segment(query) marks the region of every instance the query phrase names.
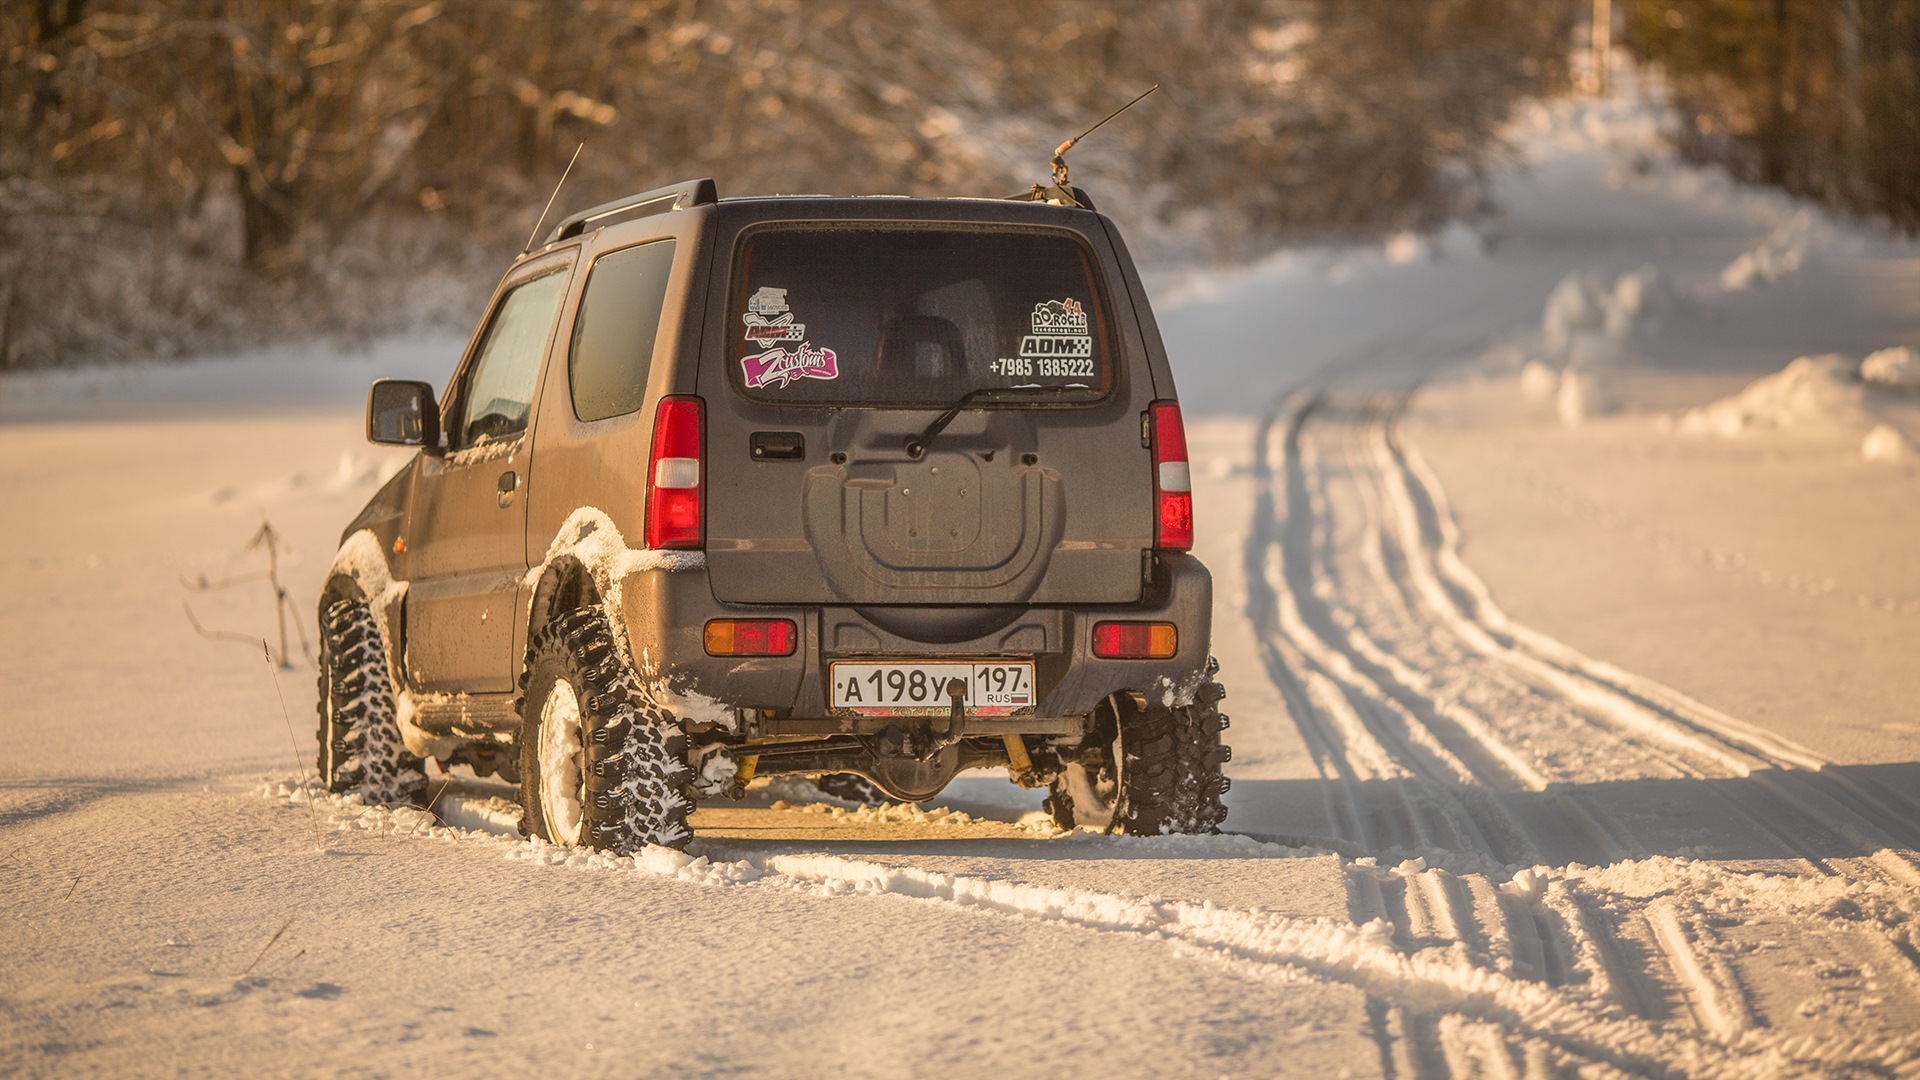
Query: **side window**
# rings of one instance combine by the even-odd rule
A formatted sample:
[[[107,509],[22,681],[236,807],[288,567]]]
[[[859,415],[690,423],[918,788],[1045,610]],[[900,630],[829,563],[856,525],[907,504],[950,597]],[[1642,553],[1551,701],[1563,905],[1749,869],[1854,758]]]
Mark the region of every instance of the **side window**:
[[[526,282],[508,292],[499,305],[465,381],[457,414],[448,426],[450,449],[459,449],[518,436],[528,426],[532,397],[544,352],[569,277],[564,272],[553,272]]]
[[[575,324],[569,369],[575,415],[585,422],[632,413],[641,408],[675,248],[673,239],[657,241],[609,253],[594,262]]]

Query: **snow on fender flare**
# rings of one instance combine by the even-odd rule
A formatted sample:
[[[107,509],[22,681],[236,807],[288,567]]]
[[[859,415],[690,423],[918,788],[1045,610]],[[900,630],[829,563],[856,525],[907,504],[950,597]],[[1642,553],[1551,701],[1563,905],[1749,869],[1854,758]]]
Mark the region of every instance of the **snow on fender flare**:
[[[369,605],[381,637],[390,671],[397,675],[402,669],[401,658],[388,619],[388,612],[406,596],[407,582],[394,580],[384,548],[371,529],[363,529],[350,535],[341,545],[329,570],[328,579],[344,577],[354,582]],[[417,695],[406,688],[402,679],[394,678],[395,721],[408,751],[420,757],[446,757],[461,745],[461,740],[432,734],[419,728],[414,721],[422,702],[449,699],[449,695]]]
[[[683,718],[733,729],[736,721],[731,708],[701,693],[670,687],[644,656],[636,655],[629,637],[622,604],[622,587],[629,575],[654,570],[683,571],[705,568],[704,551],[672,551],[631,548],[609,516],[597,507],[586,506],[575,509],[558,531],[540,563],[529,570],[524,580],[531,596],[539,597],[542,582],[555,564],[567,559],[583,568],[591,578],[617,648],[636,675],[643,695],[661,708]],[[532,623],[536,613],[529,610],[528,641],[541,629]]]

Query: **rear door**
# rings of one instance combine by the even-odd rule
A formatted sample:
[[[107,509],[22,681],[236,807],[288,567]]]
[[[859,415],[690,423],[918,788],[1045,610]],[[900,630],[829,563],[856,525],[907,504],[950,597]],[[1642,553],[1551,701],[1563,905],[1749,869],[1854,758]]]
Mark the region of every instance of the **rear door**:
[[[1130,602],[1141,595],[1141,553],[1152,545],[1151,467],[1138,418],[1151,394],[1138,344],[1123,338],[1108,281],[1116,279],[1088,238],[1067,229],[900,222],[845,225],[779,224],[748,231],[737,245],[721,318],[724,342],[709,338],[726,371],[705,364],[700,389],[709,409],[707,561],[716,597],[725,601],[875,606]],[[957,402],[960,406],[936,434],[927,433]]]

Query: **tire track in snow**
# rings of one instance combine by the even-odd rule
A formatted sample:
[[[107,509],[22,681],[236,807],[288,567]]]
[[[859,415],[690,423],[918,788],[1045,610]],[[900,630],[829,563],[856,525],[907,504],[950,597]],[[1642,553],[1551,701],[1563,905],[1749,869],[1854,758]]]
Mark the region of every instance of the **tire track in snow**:
[[[1900,1047],[1835,1043],[1791,1047],[1753,1031],[1732,1047],[1648,1021],[1583,987],[1520,977],[1447,936],[1476,909],[1455,876],[1411,865],[1391,871],[1432,899],[1428,918],[1437,940],[1409,948],[1386,921],[1291,917],[1272,912],[948,873],[829,854],[767,853],[739,840],[718,844],[706,855],[653,847],[624,858],[519,839],[505,805],[464,806],[456,795],[449,813],[482,829],[450,827],[417,807],[365,807],[349,796],[323,795],[313,798],[335,829],[355,829],[417,841],[466,843],[513,860],[571,871],[645,875],[710,888],[785,888],[833,902],[909,901],[986,917],[1041,921],[1089,933],[1144,938],[1252,979],[1285,983],[1314,982],[1347,986],[1367,996],[1384,1062],[1397,1065],[1394,1075],[1445,1075],[1461,1068],[1498,1066],[1488,1048],[1503,1046],[1506,1062],[1526,1075],[1564,1074],[1600,1066],[1638,1075],[1787,1075],[1813,1072],[1841,1061],[1920,1065],[1920,1037]],[[1244,837],[1141,838],[1137,843],[1244,852]],[[288,780],[263,794],[296,802],[307,798],[303,786]],[[1548,882],[1539,891],[1550,897],[1564,883]],[[1515,897],[1525,875],[1501,889]]]
[[[1683,1033],[1662,1032],[1607,1004],[1493,970],[1452,947],[1402,948],[1384,920],[1359,924],[1330,918],[1299,918],[1263,911],[951,874],[827,854],[755,853],[747,843],[727,842],[728,854],[698,855],[654,846],[629,856],[616,856],[519,839],[498,808],[452,806],[463,820],[488,823],[484,830],[446,826],[431,813],[411,807],[367,807],[344,795],[314,796],[335,829],[354,829],[414,840],[469,843],[514,860],[572,870],[669,878],[708,888],[787,888],[831,901],[905,900],[981,915],[1047,922],[1098,934],[1123,935],[1161,941],[1181,952],[1262,981],[1332,983],[1357,989],[1394,1017],[1389,1028],[1421,1032],[1411,1047],[1384,1047],[1383,1054],[1417,1066],[1416,1076],[1458,1056],[1448,1033],[1464,1022],[1483,1048],[1489,1039],[1536,1058],[1576,1066],[1599,1064],[1641,1075],[1666,1075],[1676,1062],[1705,1067],[1721,1059],[1721,1050]],[[305,800],[303,785],[287,780],[264,794],[291,801]],[[1755,1046],[1753,1061],[1775,1060],[1774,1050]],[[1221,844],[1230,838],[1193,837],[1191,845]]]
[[[1254,449],[1262,496],[1245,555],[1249,613],[1266,637],[1267,667],[1327,780],[1330,816],[1343,837],[1370,849],[1416,847],[1433,835],[1366,808],[1387,803],[1434,806],[1468,854],[1509,855],[1474,839],[1501,835],[1502,824],[1549,849],[1598,850],[1606,863],[1661,851],[1662,845],[1581,791],[1591,749],[1604,748],[1624,775],[1700,785],[1692,807],[1768,845],[1812,875],[1912,890],[1918,882],[1903,794],[1833,769],[1815,754],[1656,684],[1590,658],[1508,619],[1458,555],[1458,530],[1436,476],[1396,429],[1410,391],[1370,395],[1354,409],[1322,391],[1294,394],[1266,419]],[[1555,881],[1556,895],[1515,921],[1501,904],[1474,903],[1455,935],[1498,962],[1547,980],[1545,954],[1563,952],[1575,977],[1634,1015],[1659,1023],[1670,1018],[1669,995],[1681,993],[1700,1029],[1722,1040],[1746,1039],[1756,1020],[1741,986],[1738,966],[1689,899],[1646,911],[1605,911]],[[1435,925],[1430,893],[1355,872],[1355,916],[1376,911],[1408,939]],[[1863,943],[1899,960],[1906,985],[1920,983],[1913,933],[1867,931]],[[1399,786],[1397,796],[1359,790],[1371,781]],[[1516,811],[1509,794],[1548,794]]]

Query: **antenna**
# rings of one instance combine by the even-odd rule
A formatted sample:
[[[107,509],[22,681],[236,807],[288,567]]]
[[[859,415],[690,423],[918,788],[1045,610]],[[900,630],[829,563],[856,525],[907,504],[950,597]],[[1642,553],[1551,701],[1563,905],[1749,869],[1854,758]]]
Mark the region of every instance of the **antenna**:
[[[538,235],[546,217],[549,212],[572,168],[584,147],[584,140],[577,147],[561,177],[554,189],[523,249],[522,255],[530,252]]]
[[[1079,135],[1065,141],[1057,148],[1051,160],[1054,187],[1064,189],[1068,182],[1069,168],[1064,155],[1080,141],[1160,88],[1160,84],[1155,83],[1145,91],[1098,122]]]

